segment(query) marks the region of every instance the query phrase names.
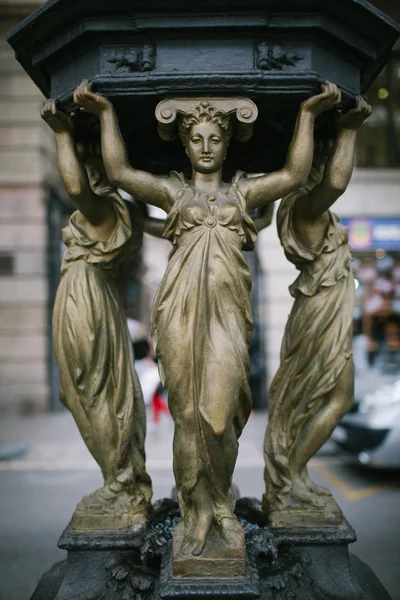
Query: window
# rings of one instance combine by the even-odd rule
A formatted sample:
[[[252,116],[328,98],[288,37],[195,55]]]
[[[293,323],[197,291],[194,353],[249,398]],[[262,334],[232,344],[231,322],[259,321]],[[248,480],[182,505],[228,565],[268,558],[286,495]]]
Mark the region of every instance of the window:
[[[9,276],[14,274],[14,256],[10,253],[3,252],[1,253],[0,254],[0,276]]]

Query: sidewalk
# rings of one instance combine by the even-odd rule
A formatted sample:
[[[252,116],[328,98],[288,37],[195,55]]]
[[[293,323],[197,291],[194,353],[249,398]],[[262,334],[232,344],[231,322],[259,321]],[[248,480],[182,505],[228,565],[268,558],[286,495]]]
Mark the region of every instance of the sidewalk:
[[[80,436],[75,423],[69,412],[65,411],[61,413],[46,414],[29,416],[3,415],[0,419],[0,445],[7,444],[26,444],[28,452],[22,459],[12,460],[10,465],[0,463],[0,469],[10,468],[14,469],[35,468],[41,469],[62,468],[67,469],[77,467],[87,469],[94,469],[98,468]],[[172,462],[172,451],[173,423],[170,417],[163,415],[159,424],[152,424],[149,413],[148,420],[146,443],[147,463],[150,468],[171,468]],[[241,438],[238,462],[238,467],[263,467],[262,447],[265,428],[267,420],[265,413],[253,413],[250,418]]]
[[[0,461],[0,471],[95,471],[99,472],[99,468],[87,449],[69,412],[28,416],[6,415],[0,419],[0,445],[13,444],[19,445],[26,444],[28,452],[22,458],[6,461]],[[172,456],[173,423],[170,417],[163,415],[159,424],[152,423],[149,412],[146,442],[147,468],[153,480],[155,499],[159,497],[156,493],[165,494],[166,475],[170,483],[173,487]],[[242,435],[237,465],[237,469],[255,468],[259,470],[259,482],[261,487],[263,472],[262,445],[267,418],[265,413],[253,413]],[[159,471],[163,471],[162,490],[158,484]]]

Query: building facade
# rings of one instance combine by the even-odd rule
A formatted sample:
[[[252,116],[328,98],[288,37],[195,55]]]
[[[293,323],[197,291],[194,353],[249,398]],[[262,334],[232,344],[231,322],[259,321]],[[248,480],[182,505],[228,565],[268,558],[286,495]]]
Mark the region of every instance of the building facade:
[[[20,66],[6,40],[7,31],[41,3],[36,0],[0,1],[0,284],[0,410],[32,411],[45,410],[49,405],[49,393],[52,369],[48,349],[49,304],[52,291],[49,276],[53,268],[48,262],[48,246],[52,243],[51,230],[58,226],[51,204],[62,202],[63,194],[57,175],[51,134],[40,118],[40,109],[44,98]]]

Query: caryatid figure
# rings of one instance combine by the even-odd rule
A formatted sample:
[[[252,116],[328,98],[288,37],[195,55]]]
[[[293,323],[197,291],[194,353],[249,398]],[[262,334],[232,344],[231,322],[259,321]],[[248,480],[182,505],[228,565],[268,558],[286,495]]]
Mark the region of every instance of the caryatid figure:
[[[235,502],[232,486],[232,477],[238,453],[238,440],[251,411],[248,346],[254,331],[250,303],[251,282],[249,269],[241,250],[254,248],[257,232],[249,213],[292,192],[306,183],[312,164],[314,141],[314,123],[316,116],[336,105],[340,96],[335,86],[325,85],[322,93],[307,100],[301,106],[284,169],[251,179],[238,172],[230,183],[222,180],[222,168],[236,124],[235,118],[222,109],[220,99],[200,99],[196,105],[189,101],[179,120],[179,134],[192,166],[191,179],[174,172],[169,176],[158,176],[136,169],[130,165],[113,106],[106,98],[92,92],[87,81],[75,91],[75,102],[100,118],[103,158],[109,180],[137,199],[161,208],[167,213],[164,234],[176,247],[157,292],[151,315],[152,334],[163,381],[167,388],[169,405],[175,426],[173,447],[174,469],[182,520],[174,534],[174,558],[202,556],[212,533],[233,556],[244,551],[244,532],[234,512]]]
[[[341,418],[352,407],[354,400],[354,371],[352,353],[353,310],[355,299],[355,286],[350,264],[352,259],[348,239],[348,230],[329,209],[346,190],[353,171],[357,130],[371,113],[371,107],[359,96],[356,107],[338,118],[336,139],[322,143],[315,150],[313,166],[306,185],[284,197],[278,209],[277,218],[278,233],[286,256],[301,273],[289,289],[295,300],[286,327],[281,349],[281,363],[271,385],[268,401],[269,418],[264,445],[266,491],[263,503],[265,510],[270,513],[272,524],[311,524],[310,507],[317,520],[337,518],[338,508],[329,498],[331,492],[311,481],[306,464],[328,439]],[[301,511],[308,511],[308,517],[301,516]]]
[[[150,479],[145,468],[145,450],[146,416],[142,392],[135,368],[131,340],[117,284],[121,267],[141,246],[143,232],[140,211],[134,212],[107,179],[99,145],[76,143],[73,119],[58,110],[54,101],[50,100],[43,105],[42,116],[55,133],[60,175],[67,192],[77,208],[62,234],[65,249],[61,270],[61,281],[57,291],[53,314],[53,345],[60,372],[60,399],[71,412],[89,450],[101,468],[105,485],[81,500],[72,518],[72,528],[80,530],[143,528],[148,523],[152,491]]]

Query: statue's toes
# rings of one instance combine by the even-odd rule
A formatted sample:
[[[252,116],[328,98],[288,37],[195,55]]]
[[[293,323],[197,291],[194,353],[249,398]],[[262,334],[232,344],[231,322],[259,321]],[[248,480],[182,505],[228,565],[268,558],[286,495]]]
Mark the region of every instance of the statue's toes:
[[[194,556],[201,556],[203,552],[205,547],[206,540],[205,538],[203,539],[197,539],[192,550],[191,554]]]
[[[180,550],[180,554],[187,556],[193,555],[194,556],[199,556],[203,553],[206,543],[208,531],[207,527],[203,527],[199,525],[190,531],[184,536]]]
[[[243,529],[237,520],[225,518],[221,522],[221,532],[222,536],[230,548],[235,549],[242,548],[245,542],[245,538]]]

